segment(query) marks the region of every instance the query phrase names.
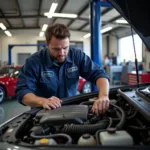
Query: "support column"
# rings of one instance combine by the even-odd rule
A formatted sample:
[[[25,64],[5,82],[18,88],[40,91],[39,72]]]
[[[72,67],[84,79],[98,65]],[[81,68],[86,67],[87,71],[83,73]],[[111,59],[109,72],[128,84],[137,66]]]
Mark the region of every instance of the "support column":
[[[100,30],[101,31],[101,4],[100,0],[92,0],[90,4],[90,10],[91,18],[90,22],[91,26],[90,30],[91,28],[91,57],[93,61],[97,63],[101,68],[102,64],[102,38]]]
[[[101,32],[101,5],[100,0],[92,0],[90,4],[90,14],[91,18],[90,21],[91,38],[90,36],[91,40],[91,59],[101,67],[102,67],[102,38],[100,30]],[[92,91],[97,91],[97,87],[94,85],[93,84]]]
[[[8,65],[11,65],[12,61],[11,63],[12,60],[11,59],[11,49],[14,47],[12,45],[8,45]]]

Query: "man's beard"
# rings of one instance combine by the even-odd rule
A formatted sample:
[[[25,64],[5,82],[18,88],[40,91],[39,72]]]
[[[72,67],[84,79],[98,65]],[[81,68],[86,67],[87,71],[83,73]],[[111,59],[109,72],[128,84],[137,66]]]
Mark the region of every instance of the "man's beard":
[[[62,63],[64,62],[67,56],[66,56],[60,57],[62,56],[58,57],[60,56],[56,57],[55,57],[50,54],[51,57],[55,62]]]

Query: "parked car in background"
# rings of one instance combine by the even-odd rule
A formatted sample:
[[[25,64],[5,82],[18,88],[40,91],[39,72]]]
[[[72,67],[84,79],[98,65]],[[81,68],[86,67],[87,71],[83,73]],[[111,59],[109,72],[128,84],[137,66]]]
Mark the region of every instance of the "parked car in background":
[[[83,94],[88,93],[92,91],[92,87],[91,83],[85,80],[85,79],[81,77],[79,78],[78,87],[78,92],[77,90],[78,93],[76,94]]]
[[[1,68],[0,69],[0,76],[5,76],[11,74],[15,68],[16,68],[21,66],[16,66],[8,65],[6,66],[5,66]]]
[[[1,76],[0,77],[0,103],[2,103],[4,99],[4,98],[9,97],[13,97],[15,96],[16,82],[17,82],[19,73],[21,66],[15,66],[15,67],[10,66],[8,67],[8,66],[2,69],[4,74]],[[87,81],[83,78],[80,77],[79,80],[78,89],[77,94],[82,94],[91,92],[91,83]]]
[[[6,68],[2,68],[3,71],[5,71],[3,75],[1,73],[0,80],[0,103],[2,103],[5,97],[10,97],[15,96],[15,92],[16,84],[21,66],[12,66],[8,67],[8,65]]]

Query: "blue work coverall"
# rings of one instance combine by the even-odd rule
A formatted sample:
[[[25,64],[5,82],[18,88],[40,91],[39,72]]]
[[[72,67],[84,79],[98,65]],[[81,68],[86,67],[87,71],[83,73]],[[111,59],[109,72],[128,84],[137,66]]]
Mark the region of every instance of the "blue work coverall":
[[[103,69],[102,69],[87,56],[83,51],[75,49],[76,48],[69,48],[68,56],[67,56],[65,61],[61,66],[54,62],[50,56],[49,50],[46,48],[44,49],[39,51],[33,54],[28,58],[27,58],[25,63],[21,69],[19,75],[17,83],[16,90],[17,99],[21,104],[22,102],[21,101],[24,95],[28,93],[32,93],[38,96],[46,98],[50,98],[51,96],[55,96],[61,99],[62,98],[74,96],[76,95],[79,77],[80,76],[93,83],[96,83],[97,78],[106,78],[109,80],[108,76]]]

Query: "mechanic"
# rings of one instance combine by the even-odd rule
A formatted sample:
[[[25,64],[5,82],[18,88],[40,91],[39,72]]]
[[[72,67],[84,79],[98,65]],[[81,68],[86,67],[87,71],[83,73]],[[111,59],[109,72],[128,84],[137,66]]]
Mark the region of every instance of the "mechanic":
[[[81,76],[87,80],[93,83],[97,86],[99,93],[98,99],[94,103],[92,107],[92,111],[97,114],[105,113],[109,106],[109,78],[103,69],[102,69],[95,63],[83,52],[74,48],[69,47],[70,35],[70,31],[65,25],[61,24],[55,24],[48,27],[45,32],[46,44],[47,48],[45,48],[35,53],[28,57],[19,74],[16,90],[17,99],[21,104],[26,105],[33,107],[42,107],[48,109],[54,109],[60,107],[62,102],[61,98],[75,96],[76,94],[78,84],[79,76]]]

